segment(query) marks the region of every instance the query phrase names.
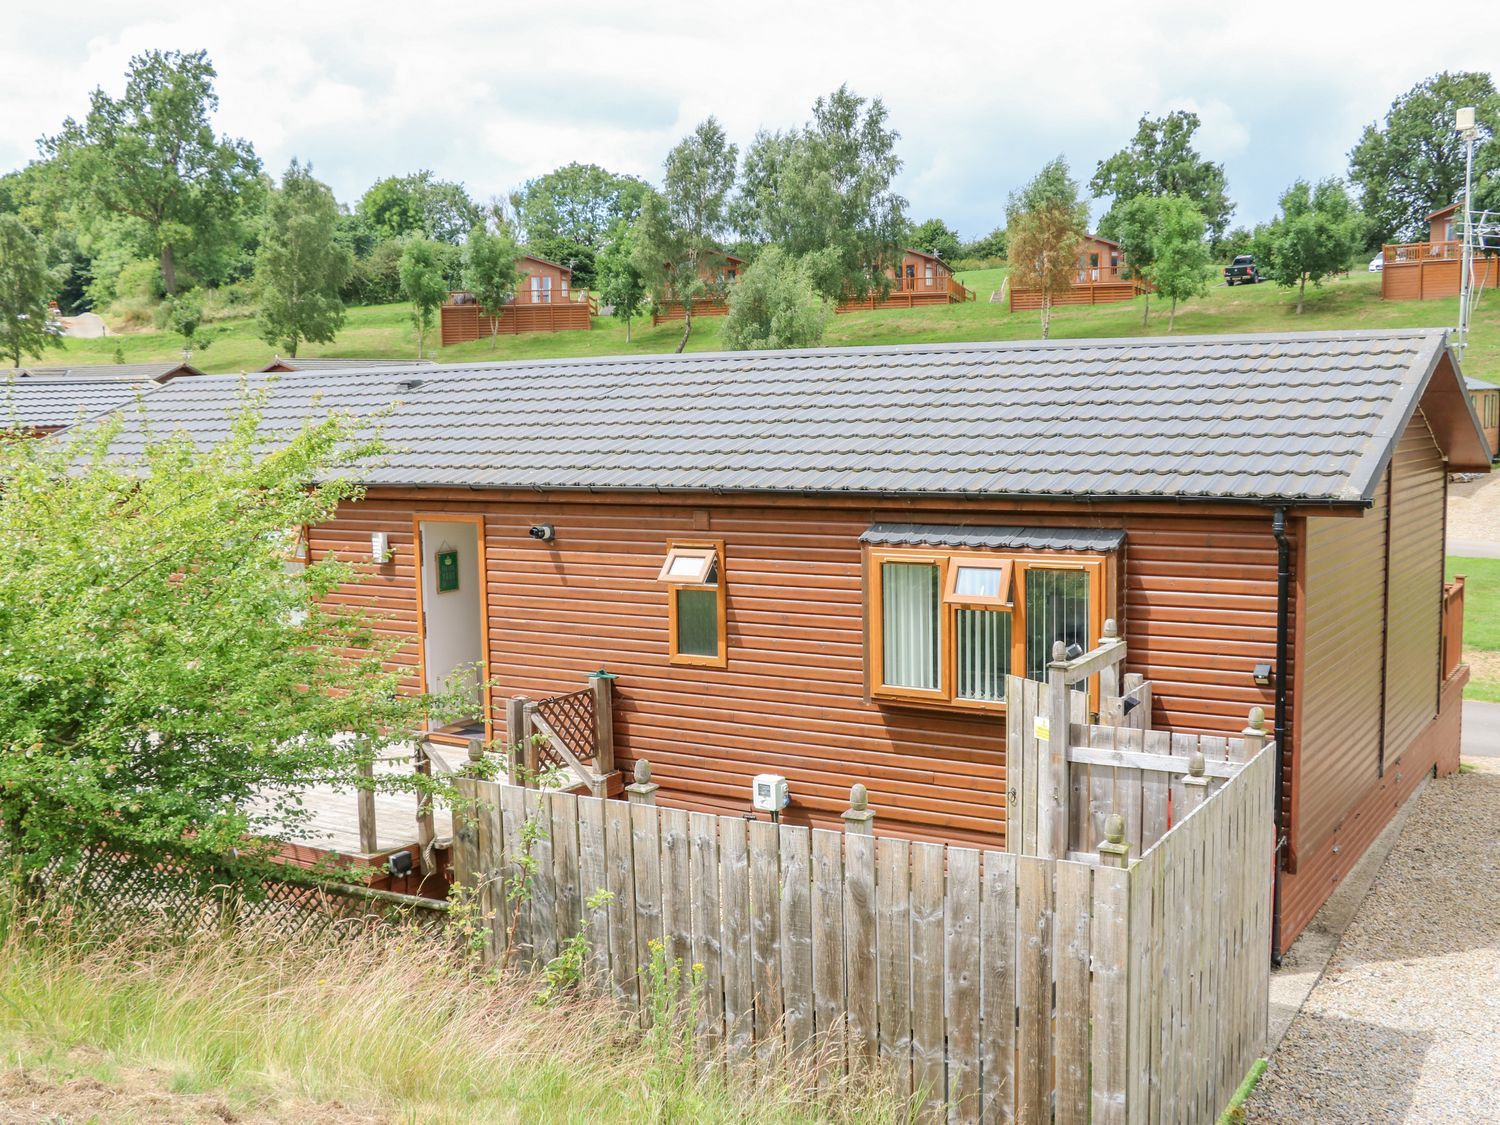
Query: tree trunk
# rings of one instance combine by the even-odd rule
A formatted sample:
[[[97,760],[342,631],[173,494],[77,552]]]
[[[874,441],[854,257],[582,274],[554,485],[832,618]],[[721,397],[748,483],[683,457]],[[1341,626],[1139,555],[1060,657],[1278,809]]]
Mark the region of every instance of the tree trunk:
[[[674,352],[679,354],[683,352],[691,331],[691,322],[692,318],[691,303],[691,299],[684,300],[684,331],[680,340]]]
[[[498,310],[491,318],[492,351],[497,348],[499,319],[500,317]]]
[[[1143,313],[1142,326],[1145,327],[1149,324],[1149,308],[1150,292],[1148,289],[1144,296]]]
[[[1304,307],[1305,293],[1306,275],[1304,274],[1299,280],[1299,292],[1296,313],[1299,315],[1303,313]]]
[[[170,244],[164,244],[161,249],[160,256],[160,264],[166,296],[175,296],[176,286],[175,264],[173,250]]]
[[[296,359],[299,343],[299,337],[293,336],[288,342],[288,358]]]
[[[1173,331],[1175,324],[1175,312],[1177,304],[1177,298],[1173,296],[1169,314],[1169,334]]]
[[[625,319],[626,339],[628,345],[631,341],[631,318],[627,316]]]
[[[1049,338],[1050,327],[1051,293],[1044,289],[1042,295],[1041,318],[1041,337],[1044,341]]]

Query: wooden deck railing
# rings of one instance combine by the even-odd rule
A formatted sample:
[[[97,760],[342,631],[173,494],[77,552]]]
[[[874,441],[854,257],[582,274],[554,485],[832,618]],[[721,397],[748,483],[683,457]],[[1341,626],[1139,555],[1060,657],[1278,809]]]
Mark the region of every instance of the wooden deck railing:
[[[1074,280],[1074,285],[1082,285],[1115,282],[1130,279],[1124,277],[1122,273],[1124,266],[1101,265],[1097,266],[1078,266]]]
[[[1454,240],[1438,242],[1422,242],[1402,244],[1385,244],[1383,248],[1384,261],[1386,265],[1416,264],[1424,261],[1441,260],[1455,260],[1462,257],[1462,242]]]
[[[1462,662],[1463,636],[1463,621],[1465,597],[1465,575],[1456,575],[1453,581],[1444,584],[1442,619],[1442,664],[1445,679],[1453,674]]]

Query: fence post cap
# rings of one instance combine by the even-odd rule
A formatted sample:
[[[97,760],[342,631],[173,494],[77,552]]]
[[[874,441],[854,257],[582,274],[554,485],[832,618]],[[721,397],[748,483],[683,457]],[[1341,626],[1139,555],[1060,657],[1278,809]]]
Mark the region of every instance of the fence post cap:
[[[1067,645],[1061,640],[1056,640],[1052,647],[1052,653],[1051,664],[1067,664]]]
[[[596,671],[588,673],[588,678],[593,679],[613,680],[617,678],[616,674],[610,672],[603,668],[601,668]]]
[[[482,739],[478,738],[470,738],[467,742],[467,757],[470,762],[478,762],[482,760],[484,752],[484,744]]]
[[[1107,818],[1105,824],[1106,839],[1112,844],[1121,844],[1124,840],[1125,825],[1123,816],[1119,814],[1110,814]]]
[[[1107,618],[1104,623],[1102,635],[1102,640],[1117,640],[1119,636],[1117,623],[1114,618]]]
[[[1250,730],[1260,731],[1264,729],[1265,715],[1264,707],[1256,706],[1249,709],[1248,726]]]
[[[1194,751],[1189,758],[1188,768],[1189,774],[1195,777],[1200,777],[1204,775],[1206,769],[1206,765],[1204,757],[1201,751]]]
[[[635,783],[643,785],[651,783],[651,769],[649,760],[642,758],[635,761],[633,773]]]
[[[847,833],[872,834],[876,810],[869,808],[867,787],[861,783],[855,783],[850,790],[850,806],[842,815]]]
[[[850,806],[852,810],[864,810],[868,808],[868,789],[863,783],[855,783],[850,789]]]
[[[1119,868],[1127,868],[1129,861],[1130,845],[1125,842],[1125,819],[1119,814],[1111,814],[1106,819],[1104,829],[1106,840],[1098,845],[1099,860],[1102,865]]]

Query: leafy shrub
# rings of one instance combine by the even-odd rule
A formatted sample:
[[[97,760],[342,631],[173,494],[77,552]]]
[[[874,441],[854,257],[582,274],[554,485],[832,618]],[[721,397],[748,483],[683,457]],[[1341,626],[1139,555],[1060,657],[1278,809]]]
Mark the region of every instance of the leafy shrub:
[[[814,346],[820,342],[833,313],[832,303],[817,293],[810,271],[802,260],[791,257],[777,246],[767,248],[736,282],[729,295],[729,309],[722,335],[725,347],[734,350],[793,348]]]

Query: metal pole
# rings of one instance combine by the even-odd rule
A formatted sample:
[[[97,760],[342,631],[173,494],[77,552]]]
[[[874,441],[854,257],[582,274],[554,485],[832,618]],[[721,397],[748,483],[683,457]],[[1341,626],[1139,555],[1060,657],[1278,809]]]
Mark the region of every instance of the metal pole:
[[[1472,273],[1472,164],[1474,141],[1478,129],[1471,127],[1464,130],[1462,134],[1466,143],[1466,171],[1463,207],[1460,302],[1460,316],[1458,330],[1458,356],[1463,357],[1467,341],[1470,307],[1470,296]]]

